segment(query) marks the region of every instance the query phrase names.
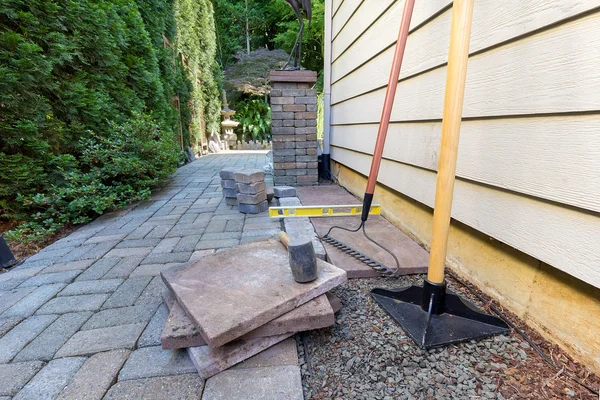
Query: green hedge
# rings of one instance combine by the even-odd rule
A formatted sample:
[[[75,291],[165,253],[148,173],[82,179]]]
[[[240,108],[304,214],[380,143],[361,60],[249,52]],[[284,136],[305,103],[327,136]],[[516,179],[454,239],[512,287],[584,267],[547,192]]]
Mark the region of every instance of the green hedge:
[[[51,232],[66,223],[79,223],[134,200],[147,197],[151,186],[164,180],[182,160],[178,144],[181,118],[184,143],[194,145],[205,132],[218,128],[219,102],[215,77],[215,40],[212,4],[207,0],[5,0],[0,3],[0,210],[2,218],[26,222],[10,237],[21,240],[30,240]],[[174,96],[178,96],[181,107],[180,113],[172,104]],[[163,45],[163,34],[174,48]],[[183,53],[188,63],[182,63],[179,53]]]

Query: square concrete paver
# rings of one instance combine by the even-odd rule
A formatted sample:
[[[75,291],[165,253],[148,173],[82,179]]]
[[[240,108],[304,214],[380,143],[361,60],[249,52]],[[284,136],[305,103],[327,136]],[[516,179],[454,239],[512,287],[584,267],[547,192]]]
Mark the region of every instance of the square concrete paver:
[[[288,338],[261,352],[235,365],[232,369],[266,367],[284,365],[292,365],[297,366],[299,362],[296,344],[296,340],[293,338]]]
[[[185,400],[200,399],[202,394],[204,383],[196,373],[173,376],[169,376],[121,381],[112,386],[104,398],[104,400]]]
[[[230,400],[234,399],[255,400],[303,400],[302,384],[299,366],[287,365],[283,366],[256,368],[232,369],[223,372],[207,380],[202,400]]]
[[[207,379],[247,359],[292,336],[294,334],[284,334],[286,335],[270,336],[268,337],[244,340],[240,339],[219,347],[212,348],[208,346],[203,346],[188,348],[187,351],[200,377],[204,379]]]
[[[366,231],[371,237],[394,253],[398,259],[401,268],[400,275],[426,273],[428,264],[429,256],[428,252],[380,215],[371,215],[366,224]],[[297,188],[297,195],[304,206],[312,205],[361,204],[363,203],[341,187],[336,185],[323,185],[321,186],[309,186]],[[372,243],[360,232],[353,233],[338,229],[334,229],[330,234],[334,238],[380,262],[392,268],[397,267],[394,259],[385,251]],[[380,274],[368,266],[349,255],[330,245],[325,243],[328,259],[331,263],[347,271],[349,278],[374,277]],[[324,217],[322,218],[311,218],[311,222],[319,235],[325,235],[331,226],[335,225],[355,229],[360,223],[360,219],[356,217]]]
[[[202,258],[181,271],[176,279],[164,278],[181,305],[197,327],[207,343],[213,347],[221,346],[245,334],[286,313],[333,288],[346,282],[346,272],[318,259],[318,278],[313,282],[301,284],[294,281],[290,270],[287,251],[280,242],[274,241],[249,243],[235,248]]]
[[[321,295],[283,315],[268,322],[264,325],[242,336],[243,339],[258,338],[323,328],[333,325],[335,321],[334,313],[326,296]],[[171,310],[161,336],[161,342],[164,349],[172,349],[192,347],[206,345],[205,341],[180,305],[176,302],[171,305]]]
[[[65,357],[83,355],[89,355],[105,351],[117,349],[133,349],[146,324],[142,323],[138,323],[83,331],[78,332],[57,352],[55,357]]]

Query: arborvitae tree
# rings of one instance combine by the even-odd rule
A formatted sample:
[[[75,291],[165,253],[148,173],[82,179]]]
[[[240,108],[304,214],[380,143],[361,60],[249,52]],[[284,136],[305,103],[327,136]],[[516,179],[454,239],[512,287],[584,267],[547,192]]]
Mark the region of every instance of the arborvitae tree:
[[[209,1],[172,0],[2,0],[0,8],[0,217],[27,221],[32,219],[46,228],[67,222],[80,221],[148,194],[147,187],[165,178],[178,161],[171,153],[178,150],[173,144],[180,132],[179,118],[181,117],[185,144],[190,143],[190,125],[196,138],[201,135],[199,119],[205,115],[208,129],[216,129],[218,121],[219,98],[213,73],[216,49],[212,8]],[[138,143],[119,158],[106,150],[121,151],[120,136],[127,134],[129,143]],[[90,146],[110,160],[99,164],[90,154]],[[188,2],[189,14],[176,14],[180,2]],[[179,52],[194,60],[192,67],[183,65]],[[163,35],[174,45],[173,49],[163,45]],[[172,106],[177,95],[180,101],[181,111]],[[141,127],[146,127],[155,133],[147,135]],[[181,30],[176,27],[188,23],[190,28]],[[137,166],[126,171],[124,165]],[[202,85],[196,85],[196,74]]]

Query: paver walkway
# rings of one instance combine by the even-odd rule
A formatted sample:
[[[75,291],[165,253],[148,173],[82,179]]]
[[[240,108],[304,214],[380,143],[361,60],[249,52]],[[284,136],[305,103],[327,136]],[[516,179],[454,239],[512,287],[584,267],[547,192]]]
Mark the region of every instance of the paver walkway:
[[[261,169],[266,162],[265,152],[255,151],[206,156],[179,169],[166,187],[153,193],[152,199],[101,217],[34,255],[10,272],[0,275],[0,400],[13,399],[159,399],[200,398],[204,386],[186,353],[181,351],[164,351],[160,346],[160,335],[168,314],[160,296],[164,286],[159,275],[164,269],[240,243],[274,237],[280,229],[279,221],[269,221],[265,214],[245,215],[223,202],[218,171],[226,165]],[[238,377],[243,366],[207,383],[205,398],[220,398],[219,385],[238,387]],[[239,378],[248,382],[267,384],[274,374],[254,371],[264,379]],[[287,365],[277,370],[282,375],[291,373]],[[288,344],[292,359],[295,354],[295,346]]]

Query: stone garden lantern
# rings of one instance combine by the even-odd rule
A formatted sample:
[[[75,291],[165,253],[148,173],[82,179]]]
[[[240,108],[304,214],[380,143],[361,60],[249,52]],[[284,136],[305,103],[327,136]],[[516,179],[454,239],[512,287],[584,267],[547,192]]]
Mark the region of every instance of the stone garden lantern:
[[[223,119],[222,124],[221,122],[223,137],[224,140],[227,144],[227,148],[233,148],[237,140],[237,135],[232,130],[239,125],[239,122],[231,120],[231,117],[235,114],[234,110],[229,109],[227,101],[225,89],[222,92],[222,100],[223,108],[221,112]]]

